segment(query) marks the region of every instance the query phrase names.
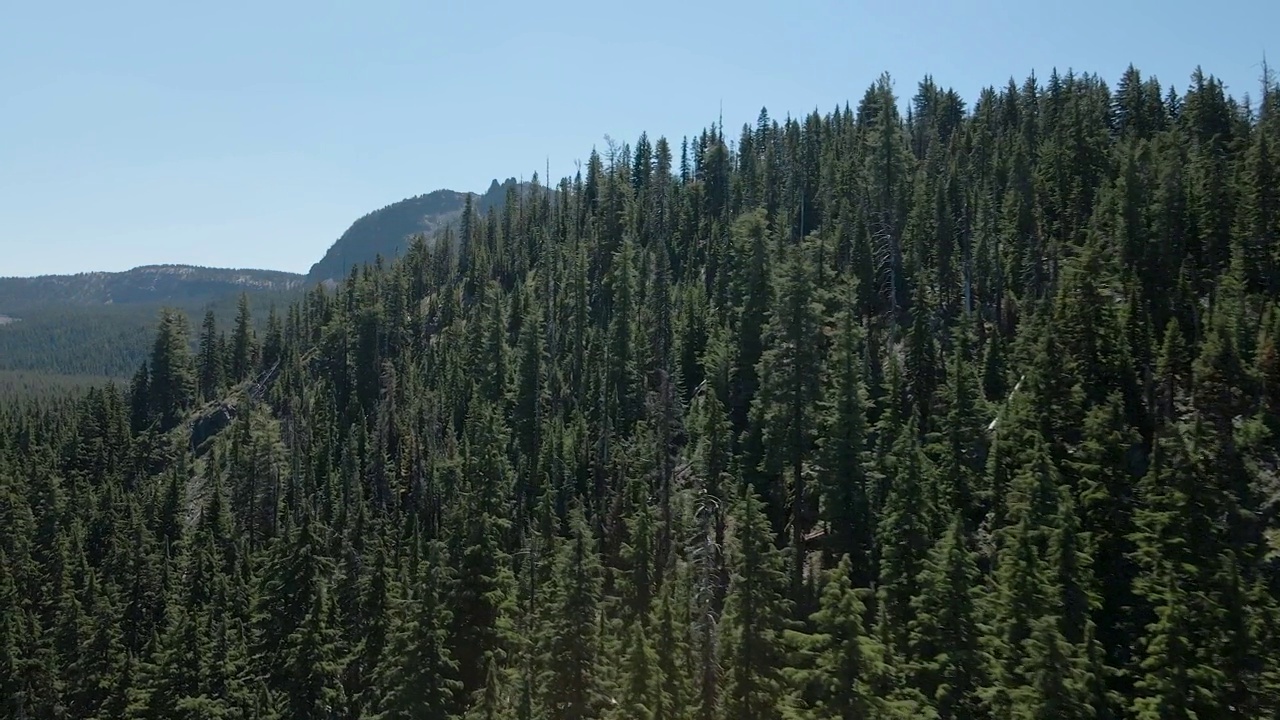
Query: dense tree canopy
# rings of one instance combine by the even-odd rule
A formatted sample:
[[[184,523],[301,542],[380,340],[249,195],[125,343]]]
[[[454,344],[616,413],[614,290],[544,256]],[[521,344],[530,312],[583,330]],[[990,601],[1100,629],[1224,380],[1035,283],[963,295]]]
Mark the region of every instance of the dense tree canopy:
[[[356,268],[332,291],[320,287],[273,313],[244,301],[233,318],[163,313],[149,355],[129,383],[0,404],[0,716],[36,718],[459,718],[704,720],[810,718],[1262,718],[1280,714],[1280,243],[1276,158],[1280,142],[1280,89],[1267,77],[1257,99],[1236,99],[1199,69],[1183,94],[1129,69],[1113,88],[1091,74],[1059,73],[985,90],[972,105],[926,78],[904,104],[886,75],[855,105],[793,119],[761,116],[735,134],[717,124],[675,145],[662,138],[613,145],[555,187],[509,185],[502,205],[470,205],[439,239],[418,238],[398,262]]]

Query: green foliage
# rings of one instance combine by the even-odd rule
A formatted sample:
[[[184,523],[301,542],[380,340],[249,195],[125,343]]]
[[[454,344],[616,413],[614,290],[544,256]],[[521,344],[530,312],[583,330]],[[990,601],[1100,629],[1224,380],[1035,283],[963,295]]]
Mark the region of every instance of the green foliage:
[[[801,706],[819,716],[847,720],[867,717],[878,705],[870,690],[873,665],[879,657],[879,648],[875,647],[876,640],[864,630],[865,607],[853,583],[854,568],[848,556],[844,556],[830,574],[822,594],[820,608],[809,618],[816,632],[801,638],[800,645],[809,660],[802,666],[799,682]]]
[[[410,246],[410,239],[416,235],[428,235],[459,219],[467,194],[449,190],[440,190],[400,201],[358,218],[329,249],[323,258],[312,266],[307,276],[309,281],[341,280],[354,268],[373,264],[380,259],[388,261],[404,255]],[[500,205],[505,197],[506,188],[517,183],[512,179],[502,185],[495,181],[484,195],[479,197],[479,209],[483,214],[489,207]]]
[[[449,580],[445,556],[437,541],[427,548],[426,556],[419,559],[404,596],[398,601],[386,654],[377,683],[380,698],[377,704],[379,718],[451,717],[456,695],[463,686],[456,677],[457,663],[449,653],[448,634],[451,613],[444,601],[444,587]]]
[[[971,108],[927,78],[902,108],[886,75],[853,107],[745,126],[732,142],[719,124],[683,141],[678,166],[666,139],[614,145],[557,185],[498,186],[502,202],[459,201],[457,227],[373,262],[339,259],[335,282],[289,297],[253,292],[169,309],[84,310],[85,321],[36,310],[0,326],[0,365],[132,378],[127,384],[0,374],[0,500],[0,715],[20,717],[380,717],[697,720],[753,718],[1260,718],[1280,713],[1280,529],[1276,490],[1280,316],[1276,309],[1275,106],[1274,86],[1251,112],[1201,72],[1181,96],[1130,69],[1112,92],[1098,77],[1071,73],[985,90]],[[45,332],[61,316],[68,332]]]
[[[729,560],[731,576],[722,631],[722,645],[728,665],[720,717],[759,720],[776,720],[783,717],[787,698],[782,671],[785,649],[782,638],[790,608],[785,593],[787,587],[782,555],[774,545],[762,502],[750,489],[737,504],[733,518],[735,525]]]

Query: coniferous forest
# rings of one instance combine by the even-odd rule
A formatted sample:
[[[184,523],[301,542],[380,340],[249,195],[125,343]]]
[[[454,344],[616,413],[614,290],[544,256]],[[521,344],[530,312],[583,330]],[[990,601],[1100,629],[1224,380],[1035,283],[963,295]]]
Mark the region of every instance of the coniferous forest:
[[[5,718],[336,718],[722,720],[933,718],[1152,720],[1280,717],[1280,89],[1268,75],[1251,100],[1197,70],[1180,92],[1130,70],[1113,83],[1074,72],[1007,83],[967,100],[926,78],[906,94],[883,76],[855,104],[785,120],[766,114],[735,131],[719,122],[684,140],[643,137],[593,153],[575,178],[510,187],[501,208],[468,208],[439,238],[419,238],[401,260],[365,267],[275,313],[243,301],[234,323],[164,312],[150,357],[127,384],[0,405],[0,697]]]

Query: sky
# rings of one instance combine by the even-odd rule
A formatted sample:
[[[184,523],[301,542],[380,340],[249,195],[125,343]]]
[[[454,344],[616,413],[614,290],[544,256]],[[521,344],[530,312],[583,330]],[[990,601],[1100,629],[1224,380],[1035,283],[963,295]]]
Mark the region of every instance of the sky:
[[[983,87],[1057,69],[1096,72],[1112,84],[1130,63],[1183,92],[1196,65],[1224,80],[1232,95],[1256,94],[1264,55],[1280,56],[1280,3],[1273,0],[1076,0],[1064,2],[1013,0],[818,0],[550,1],[222,0],[215,2],[0,0],[0,277],[126,269],[139,265],[168,263],[306,271],[357,217],[395,201],[441,188],[483,192],[494,178],[569,175],[608,136],[632,144],[642,131],[673,140],[698,133],[721,115],[731,135],[765,108],[776,118],[855,103],[881,72],[888,71],[905,99],[926,74],[972,101]]]

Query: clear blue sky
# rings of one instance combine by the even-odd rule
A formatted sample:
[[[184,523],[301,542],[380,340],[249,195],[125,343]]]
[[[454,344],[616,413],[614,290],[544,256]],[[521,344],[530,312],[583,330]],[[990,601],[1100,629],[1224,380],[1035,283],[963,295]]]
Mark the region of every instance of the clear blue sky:
[[[697,132],[723,112],[726,127],[753,121],[763,105],[778,117],[855,101],[882,70],[890,72],[905,97],[926,72],[972,101],[981,87],[1057,68],[1097,72],[1112,83],[1129,62],[1182,90],[1197,63],[1224,80],[1234,95],[1255,92],[1264,51],[1279,63],[1280,2],[1272,0],[1083,0],[1048,2],[980,0],[724,2],[656,0],[641,2],[419,0],[415,2],[239,0],[213,2],[5,0],[0,27],[0,276],[121,269],[158,262],[305,271],[357,216],[402,198],[441,188],[483,191],[491,179],[541,173],[548,160],[555,179],[568,173],[606,135],[631,143],[642,130],[674,139]]]

